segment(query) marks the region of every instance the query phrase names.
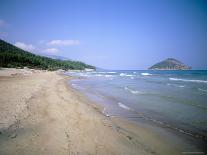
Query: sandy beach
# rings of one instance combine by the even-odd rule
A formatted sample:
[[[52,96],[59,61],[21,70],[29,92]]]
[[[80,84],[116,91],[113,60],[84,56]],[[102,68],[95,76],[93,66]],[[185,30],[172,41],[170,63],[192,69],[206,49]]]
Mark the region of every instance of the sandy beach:
[[[20,70],[14,69],[1,69],[0,74],[0,154],[4,155],[21,154],[35,154],[53,155],[61,154],[74,155],[78,154],[103,155],[136,155],[161,154],[165,155],[170,154],[182,154],[177,145],[170,145],[166,139],[164,139],[154,132],[148,129],[119,118],[114,118],[106,117],[102,112],[102,108],[88,99],[82,94],[70,87],[67,82],[73,77],[64,76],[59,72],[40,71],[25,69]]]

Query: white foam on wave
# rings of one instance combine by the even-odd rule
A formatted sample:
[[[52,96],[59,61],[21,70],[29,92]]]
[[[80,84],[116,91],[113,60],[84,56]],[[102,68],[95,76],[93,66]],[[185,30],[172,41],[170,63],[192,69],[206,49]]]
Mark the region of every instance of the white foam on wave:
[[[124,89],[132,93],[133,94],[141,94],[141,92],[136,90],[133,90],[127,87],[124,87]]]
[[[126,74],[124,73],[120,73],[120,76],[126,76]]]
[[[76,75],[83,77],[89,77],[91,76],[85,73],[79,73]]]
[[[109,74],[113,74],[117,73],[112,71],[108,72],[104,72],[100,71],[99,72],[95,72],[95,73],[104,74],[108,73]]]
[[[113,77],[113,75],[105,75],[105,77]]]
[[[169,78],[169,80],[176,81],[190,82],[203,83],[207,83],[207,81],[203,80],[195,80],[185,79],[173,78]]]
[[[124,76],[128,77],[132,77],[134,75],[122,73],[119,75],[123,77]]]
[[[197,89],[204,92],[207,92],[207,90],[199,88]]]
[[[85,90],[85,88],[81,87],[76,84],[73,83],[71,84],[73,88],[80,90]]]
[[[96,76],[101,77],[105,75],[100,74],[96,74]]]
[[[116,74],[116,72],[108,72],[106,73],[112,74]]]
[[[72,83],[71,85],[74,87],[78,86],[77,85]]]
[[[167,83],[168,86],[173,86],[182,88],[186,86],[184,85],[179,85],[175,84]]]
[[[102,71],[96,73],[103,74],[108,73],[106,72],[100,72]]]
[[[120,102],[118,102],[119,107],[124,108],[122,109],[130,110],[130,108],[129,107],[125,105]]]
[[[134,75],[127,74],[126,76],[128,77],[132,77]]]
[[[141,73],[141,75],[145,76],[149,76],[153,74],[147,73]]]

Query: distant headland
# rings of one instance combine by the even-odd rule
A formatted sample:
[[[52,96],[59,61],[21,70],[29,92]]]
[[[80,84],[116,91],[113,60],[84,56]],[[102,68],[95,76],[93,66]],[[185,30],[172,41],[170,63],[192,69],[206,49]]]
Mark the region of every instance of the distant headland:
[[[149,68],[147,69],[154,70],[191,70],[192,68],[186,65],[178,60],[177,60],[173,58],[168,58],[164,60],[155,64]]]
[[[93,70],[97,69],[95,67],[84,63],[79,61],[73,61],[69,59],[63,59],[60,57],[47,57],[34,54],[19,48],[5,41],[0,39],[0,67],[13,68],[22,68],[27,67],[32,69],[51,70],[56,70],[60,69],[65,70]]]

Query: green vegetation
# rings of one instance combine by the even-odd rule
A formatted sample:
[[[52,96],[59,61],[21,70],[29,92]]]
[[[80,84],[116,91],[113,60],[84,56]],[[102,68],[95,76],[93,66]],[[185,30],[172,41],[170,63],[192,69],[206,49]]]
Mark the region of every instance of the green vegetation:
[[[188,66],[177,60],[173,58],[169,58],[156,64],[150,67],[149,69],[166,70],[188,70],[192,68]]]
[[[2,40],[0,40],[0,67],[17,68],[21,68],[25,67],[37,69],[50,70],[55,70],[59,69],[68,70],[68,69],[75,70],[83,70],[86,68],[95,69],[95,67],[93,66],[91,66],[79,61],[64,60],[59,60],[41,56],[33,54],[29,52],[25,51]]]

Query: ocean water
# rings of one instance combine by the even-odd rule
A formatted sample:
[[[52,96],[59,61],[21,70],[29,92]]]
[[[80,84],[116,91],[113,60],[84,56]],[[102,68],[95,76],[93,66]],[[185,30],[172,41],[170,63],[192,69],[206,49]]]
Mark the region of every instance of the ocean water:
[[[93,100],[104,106],[103,113],[108,116],[117,116],[126,118],[135,121],[140,121],[140,119],[160,125],[197,138],[203,138],[207,136],[207,71],[198,71],[194,70],[188,71],[162,71],[144,70],[122,71],[106,71],[84,72],[67,72],[66,74],[79,77],[85,77],[83,78],[77,78],[69,82],[72,86],[72,87],[84,93]]]

